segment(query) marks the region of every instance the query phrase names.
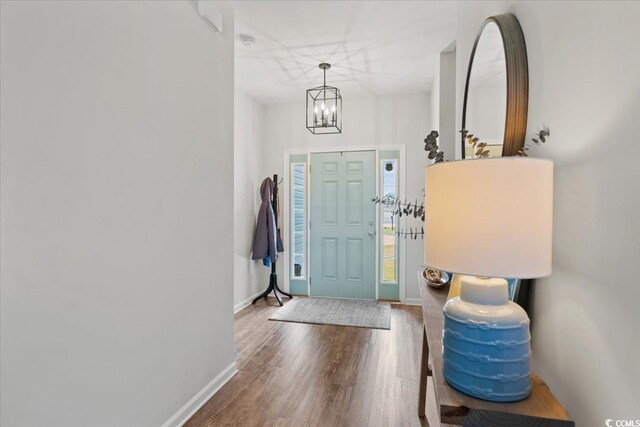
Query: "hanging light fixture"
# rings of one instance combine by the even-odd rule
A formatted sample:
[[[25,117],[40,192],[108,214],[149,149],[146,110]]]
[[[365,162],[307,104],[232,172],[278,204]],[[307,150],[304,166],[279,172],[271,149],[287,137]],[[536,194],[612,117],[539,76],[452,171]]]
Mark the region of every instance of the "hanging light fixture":
[[[338,88],[326,85],[326,70],[332,66],[327,63],[320,63],[319,68],[323,70],[324,80],[322,86],[317,87],[307,90],[306,103],[306,126],[308,130],[314,134],[333,134],[342,132],[342,97]]]

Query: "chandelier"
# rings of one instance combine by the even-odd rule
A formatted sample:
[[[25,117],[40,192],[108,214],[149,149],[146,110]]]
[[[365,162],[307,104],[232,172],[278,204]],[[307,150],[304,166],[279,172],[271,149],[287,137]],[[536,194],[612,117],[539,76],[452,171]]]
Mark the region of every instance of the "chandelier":
[[[326,85],[326,70],[332,66],[327,63],[321,63],[318,67],[323,70],[324,78],[323,85],[307,90],[306,103],[306,126],[308,130],[314,134],[333,134],[342,132],[342,97],[338,88]]]

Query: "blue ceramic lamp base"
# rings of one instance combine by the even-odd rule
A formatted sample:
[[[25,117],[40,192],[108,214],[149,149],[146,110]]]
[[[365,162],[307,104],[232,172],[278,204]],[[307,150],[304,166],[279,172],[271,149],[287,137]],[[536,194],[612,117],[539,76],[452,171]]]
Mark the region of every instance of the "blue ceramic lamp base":
[[[509,402],[521,400],[527,397],[531,391],[530,344],[529,319],[525,311],[518,305],[509,301],[507,280],[503,279],[463,276],[461,281],[460,296],[451,299],[444,305],[443,355],[444,365],[443,371],[445,380],[454,388],[464,393],[484,400],[500,402]]]

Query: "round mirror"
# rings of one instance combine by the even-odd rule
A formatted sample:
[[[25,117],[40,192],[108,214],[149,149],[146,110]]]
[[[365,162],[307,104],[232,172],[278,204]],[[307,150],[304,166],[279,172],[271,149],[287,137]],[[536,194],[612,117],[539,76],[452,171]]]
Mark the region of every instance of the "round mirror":
[[[471,56],[466,80],[462,124],[462,158],[513,156],[523,147],[526,130],[526,123],[528,96],[528,75],[526,49],[520,25],[514,15],[507,14],[490,17],[484,22],[476,39]]]

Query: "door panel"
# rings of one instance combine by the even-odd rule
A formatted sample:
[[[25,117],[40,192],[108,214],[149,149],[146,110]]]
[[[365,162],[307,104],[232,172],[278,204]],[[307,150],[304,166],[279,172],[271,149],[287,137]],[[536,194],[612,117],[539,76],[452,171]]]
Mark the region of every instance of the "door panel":
[[[348,298],[375,299],[375,208],[375,204],[371,203],[371,198],[375,196],[375,151],[363,151],[362,152],[322,153],[311,155],[311,192],[310,196],[311,242],[310,266],[311,270],[311,295]]]
[[[338,181],[327,181],[323,180],[322,185],[322,193],[321,197],[322,209],[322,224],[325,226],[338,226]]]
[[[347,280],[356,281],[362,281],[363,277],[363,243],[362,239],[348,238],[346,248],[347,259],[346,260],[347,272],[346,276]]]
[[[323,238],[322,241],[322,279],[325,280],[337,281],[338,277],[338,242],[336,238]]]
[[[346,183],[347,194],[346,199],[346,221],[348,226],[363,226],[363,207],[362,203],[363,195],[363,184],[362,180],[356,181],[351,180]]]

